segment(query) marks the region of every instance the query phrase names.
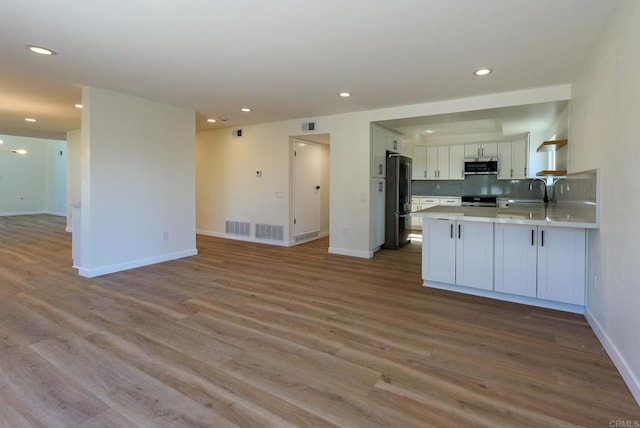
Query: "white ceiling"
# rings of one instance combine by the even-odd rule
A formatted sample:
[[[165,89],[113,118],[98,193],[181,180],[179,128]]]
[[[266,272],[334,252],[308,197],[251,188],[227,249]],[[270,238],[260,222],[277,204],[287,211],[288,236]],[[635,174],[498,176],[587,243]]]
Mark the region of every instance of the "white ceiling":
[[[384,121],[377,122],[387,128],[404,134],[407,139],[419,143],[425,143],[430,145],[502,140],[500,139],[517,136],[530,132],[540,132],[547,131],[568,105],[570,101],[559,101],[543,103],[463,112]]]
[[[572,82],[619,0],[270,0],[183,0],[179,1],[161,0],[7,0],[0,2],[0,134],[64,138],[64,131],[80,127],[80,112],[72,106],[80,100],[82,85],[94,86],[196,110],[198,130],[380,108]],[[25,50],[27,44],[42,45],[58,52],[55,57],[38,57]],[[471,72],[482,66],[493,67],[494,74],[477,79]],[[211,125],[205,122],[206,117],[228,117],[228,122]],[[338,92],[346,90],[354,94],[349,100],[338,97]],[[241,106],[251,106],[253,113],[240,113]],[[24,122],[26,116],[38,118],[34,125]]]

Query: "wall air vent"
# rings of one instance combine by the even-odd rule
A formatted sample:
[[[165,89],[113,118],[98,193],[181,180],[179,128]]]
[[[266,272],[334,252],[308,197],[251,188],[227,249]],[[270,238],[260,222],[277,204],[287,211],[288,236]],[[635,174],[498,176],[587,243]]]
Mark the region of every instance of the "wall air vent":
[[[296,244],[297,243],[307,241],[315,239],[319,236],[319,232],[315,231],[316,232],[310,232],[308,233],[295,236],[294,240]]]
[[[230,221],[228,219],[225,223],[225,233],[228,234],[242,236],[250,236],[250,223],[248,222]]]
[[[255,238],[258,239],[273,240],[282,241],[284,229],[282,225],[275,225],[259,224],[255,224]]]
[[[313,131],[315,131],[316,122],[306,122],[304,123],[302,123],[302,131],[308,132]]]
[[[239,129],[233,129],[232,132],[232,138],[242,138],[243,136],[243,129],[241,128],[237,128]]]

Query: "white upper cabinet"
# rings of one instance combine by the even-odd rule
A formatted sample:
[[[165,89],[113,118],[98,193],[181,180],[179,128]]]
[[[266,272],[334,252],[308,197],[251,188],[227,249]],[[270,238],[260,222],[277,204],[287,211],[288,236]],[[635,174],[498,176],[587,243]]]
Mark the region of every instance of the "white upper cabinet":
[[[427,178],[427,146],[414,146],[413,150],[412,169],[412,180],[423,180]]]
[[[511,165],[513,172],[512,178],[517,179],[526,179],[528,175],[528,146],[527,139],[523,139],[521,140],[513,141],[511,144]]]
[[[402,144],[400,136],[397,134],[387,131],[386,134],[386,150],[396,153],[400,153],[402,148]]]
[[[498,157],[498,143],[483,143],[481,144],[465,144],[465,158],[486,157]]]
[[[525,138],[510,142],[498,143],[498,179],[527,179],[527,140]]]
[[[387,146],[386,136],[383,129],[377,126],[372,126],[372,138],[371,173],[373,178],[382,178],[386,177],[386,144]]]
[[[464,169],[465,147],[464,145],[454,145],[449,147],[449,180],[464,180]]]
[[[387,151],[398,153],[400,153],[402,146],[402,141],[400,135],[373,124],[371,137],[372,143],[371,166],[371,174],[372,178],[386,178],[386,155]]]
[[[426,165],[427,163],[427,179],[434,180],[445,180],[449,179],[449,146],[432,146],[427,148],[426,152],[427,156]]]

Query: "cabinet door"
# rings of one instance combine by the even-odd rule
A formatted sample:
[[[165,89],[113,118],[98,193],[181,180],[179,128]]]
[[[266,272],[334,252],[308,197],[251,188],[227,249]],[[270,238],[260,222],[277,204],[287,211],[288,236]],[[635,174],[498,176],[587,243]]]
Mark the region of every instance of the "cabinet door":
[[[423,218],[423,243],[422,266],[423,280],[439,282],[451,284],[455,284],[455,248],[456,242],[454,238],[454,221],[429,218]]]
[[[371,221],[371,230],[370,235],[371,245],[371,249],[375,249],[383,245],[385,240],[385,179],[371,179],[371,196],[372,200]]]
[[[493,290],[494,272],[494,238],[493,223],[472,222],[458,221],[455,229],[456,241],[456,280],[455,284],[470,287],[488,290]]]
[[[397,150],[398,144],[397,139],[394,134],[389,131],[385,129],[383,130],[385,139],[386,150],[389,151],[397,153],[398,149]]]
[[[412,180],[423,180],[427,178],[427,146],[414,146],[413,150],[412,169]]]
[[[449,147],[449,179],[454,180],[464,180],[464,169],[465,145],[455,145]]]
[[[392,151],[390,152],[400,153],[402,145],[401,144],[401,140],[399,136],[395,134],[391,133],[387,133],[387,150]]]
[[[498,157],[497,155],[498,163],[498,179],[510,179],[513,177],[512,154],[512,146],[510,142],[500,143],[498,145]]]
[[[584,229],[549,227],[539,227],[538,234],[538,284],[537,297],[543,299],[584,306],[586,255],[586,233]]]
[[[386,150],[387,144],[385,131],[379,127],[373,125],[372,132],[372,154],[371,159],[372,163],[371,168],[371,173],[373,178],[382,178],[386,177]]]
[[[420,198],[412,198],[411,201],[411,212],[413,213],[421,210],[422,208],[421,204],[420,203]],[[421,221],[421,217],[411,216],[411,225],[412,229],[419,229],[422,223]]]
[[[482,144],[480,150],[482,158],[483,157],[497,157],[498,155],[498,144],[496,143],[488,143],[486,144]]]
[[[465,158],[473,158],[480,157],[481,155],[481,145],[479,144],[466,144],[464,150],[465,154]]]
[[[438,160],[438,147],[426,147],[426,164],[427,178],[432,180],[437,178]]]
[[[438,157],[437,168],[437,179],[441,180],[445,180],[449,179],[449,170],[450,154],[448,146],[441,146],[437,148]]]
[[[525,139],[520,141],[513,141],[511,144],[511,158],[512,178],[517,179],[523,179],[527,178],[527,143]]]
[[[536,243],[537,226],[528,226],[508,224],[495,224],[495,272],[494,291],[529,297],[536,297],[537,241]]]

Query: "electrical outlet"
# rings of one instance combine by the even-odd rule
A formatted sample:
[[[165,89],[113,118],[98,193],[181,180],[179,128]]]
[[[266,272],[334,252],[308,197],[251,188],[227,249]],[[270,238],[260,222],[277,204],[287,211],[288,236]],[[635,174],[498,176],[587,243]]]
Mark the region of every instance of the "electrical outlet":
[[[165,241],[169,240],[169,232],[167,231],[163,231],[162,236],[162,240]]]
[[[597,276],[595,273],[593,276],[593,290],[596,291],[597,291]]]

